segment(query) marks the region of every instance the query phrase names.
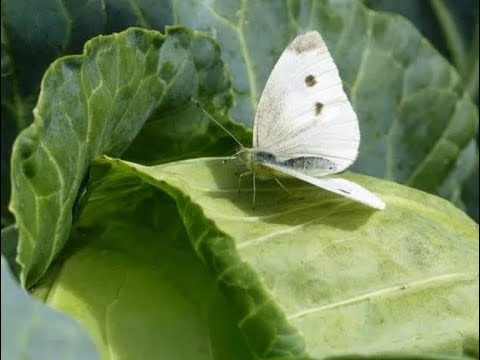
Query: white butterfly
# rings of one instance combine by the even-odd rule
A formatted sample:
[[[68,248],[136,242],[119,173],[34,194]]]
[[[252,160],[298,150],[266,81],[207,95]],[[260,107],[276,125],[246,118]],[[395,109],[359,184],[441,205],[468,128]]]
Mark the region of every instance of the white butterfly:
[[[318,32],[313,31],[297,37],[287,47],[274,67],[260,99],[256,113],[253,131],[253,148],[242,147],[237,156],[244,160],[250,171],[240,176],[252,173],[255,193],[255,176],[261,179],[291,176],[345,197],[377,209],[385,209],[385,203],[378,197],[361,186],[345,179],[327,176],[343,171],[351,165],[357,157],[360,140],[358,119],[344,91],[338,70],[322,38]]]

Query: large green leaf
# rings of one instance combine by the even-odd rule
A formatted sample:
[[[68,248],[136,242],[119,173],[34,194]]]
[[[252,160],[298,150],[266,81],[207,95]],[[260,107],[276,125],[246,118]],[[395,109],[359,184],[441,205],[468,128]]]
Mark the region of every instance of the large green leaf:
[[[415,352],[427,355],[478,355],[478,226],[464,214],[445,200],[392,183],[352,174],[344,175],[379,194],[387,204],[386,211],[375,211],[309,185],[292,180],[285,184],[296,196],[288,195],[273,182],[259,183],[257,187],[257,207],[252,210],[250,186],[237,195],[236,162],[223,163],[221,157],[177,162],[151,167],[116,160],[102,159],[94,169],[98,183],[106,189],[102,192],[88,191],[85,200],[84,210],[91,222],[79,222],[84,240],[101,235],[113,244],[99,247],[97,252],[119,246],[130,235],[122,225],[111,234],[93,220],[99,212],[107,218],[115,218],[114,209],[120,206],[134,212],[139,231],[145,228],[141,219],[155,219],[161,229],[164,204],[154,203],[138,210],[133,204],[140,199],[155,198],[145,183],[164,191],[174,199],[192,247],[220,286],[251,349],[259,357],[310,355],[314,357],[348,354],[372,355],[381,352]],[[86,256],[81,250],[71,258],[83,258],[84,264],[67,272],[77,276],[70,284],[80,283],[83,290],[74,297],[99,291],[97,285],[90,287],[88,271],[84,278],[82,268],[92,267],[97,256],[90,250]],[[146,235],[136,235],[136,248],[152,248]],[[122,258],[116,268],[130,267],[130,261]],[[127,180],[137,175],[142,185]],[[153,259],[163,251],[150,251]],[[139,249],[128,255],[134,259]]]
[[[95,338],[104,359],[149,359],[248,360],[252,357],[235,323],[231,308],[219,292],[215,283],[191,248],[183,225],[173,202],[170,198],[141,180],[134,174],[115,174],[103,179],[103,172],[94,170],[85,196],[83,210],[74,227],[68,246],[56,268],[35,291],[46,303],[64,312],[69,313],[84,325]]]
[[[75,321],[31,298],[14,280],[3,255],[1,261],[1,310],[2,314],[1,321],[1,358],[7,360],[34,360],[94,360],[99,358],[96,347],[89,336],[85,332]]]
[[[206,120],[201,121],[200,112],[190,100],[192,96],[214,103],[210,107],[214,113],[220,113],[230,101],[229,83],[218,55],[218,46],[207,37],[178,28],[171,28],[165,38],[161,33],[139,29],[131,29],[116,35],[95,38],[86,44],[84,55],[64,57],[51,65],[44,78],[38,103],[35,109],[35,122],[20,134],[15,143],[12,156],[12,198],[10,209],[14,213],[19,233],[18,261],[23,267],[22,281],[29,285],[40,278],[65,242],[69,234],[75,202],[91,160],[100,154],[120,155],[133,141],[148,119],[155,116],[157,109],[171,109],[169,120],[176,119],[172,127],[181,126],[182,116],[196,126],[196,131],[190,134],[190,138],[204,137],[210,125]],[[144,143],[144,153],[148,153],[148,148]],[[175,111],[180,108],[182,113]]]

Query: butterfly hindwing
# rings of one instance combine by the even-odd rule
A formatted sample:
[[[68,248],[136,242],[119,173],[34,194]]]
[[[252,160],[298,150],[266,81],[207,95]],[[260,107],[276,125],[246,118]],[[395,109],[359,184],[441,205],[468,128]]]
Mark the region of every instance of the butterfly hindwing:
[[[267,163],[263,163],[263,165],[299,179],[329,191],[371,207],[377,209],[381,210],[385,208],[385,204],[379,197],[357,184],[346,179],[330,177],[313,177],[292,168],[285,167]]]

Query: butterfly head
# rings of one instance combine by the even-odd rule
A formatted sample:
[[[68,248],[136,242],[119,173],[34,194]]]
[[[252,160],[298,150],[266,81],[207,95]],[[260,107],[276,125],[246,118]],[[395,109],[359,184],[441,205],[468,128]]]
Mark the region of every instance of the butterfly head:
[[[263,164],[270,163],[275,163],[275,156],[267,152],[262,151],[256,148],[241,147],[239,151],[235,155],[236,158],[240,160],[247,169],[255,174],[255,176],[261,179],[268,179],[272,177],[273,171],[269,168],[264,166]]]
[[[235,154],[235,157],[245,164],[246,167],[250,169],[252,168],[256,160],[255,154],[253,150],[253,149],[245,147],[242,146],[239,151]]]

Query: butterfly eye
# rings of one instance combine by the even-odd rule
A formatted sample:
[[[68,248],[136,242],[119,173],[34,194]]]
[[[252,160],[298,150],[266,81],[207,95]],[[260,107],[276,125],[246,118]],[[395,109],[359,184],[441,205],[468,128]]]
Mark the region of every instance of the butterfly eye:
[[[305,79],[305,83],[307,87],[311,87],[315,85],[317,82],[314,76],[312,75],[308,75]]]

